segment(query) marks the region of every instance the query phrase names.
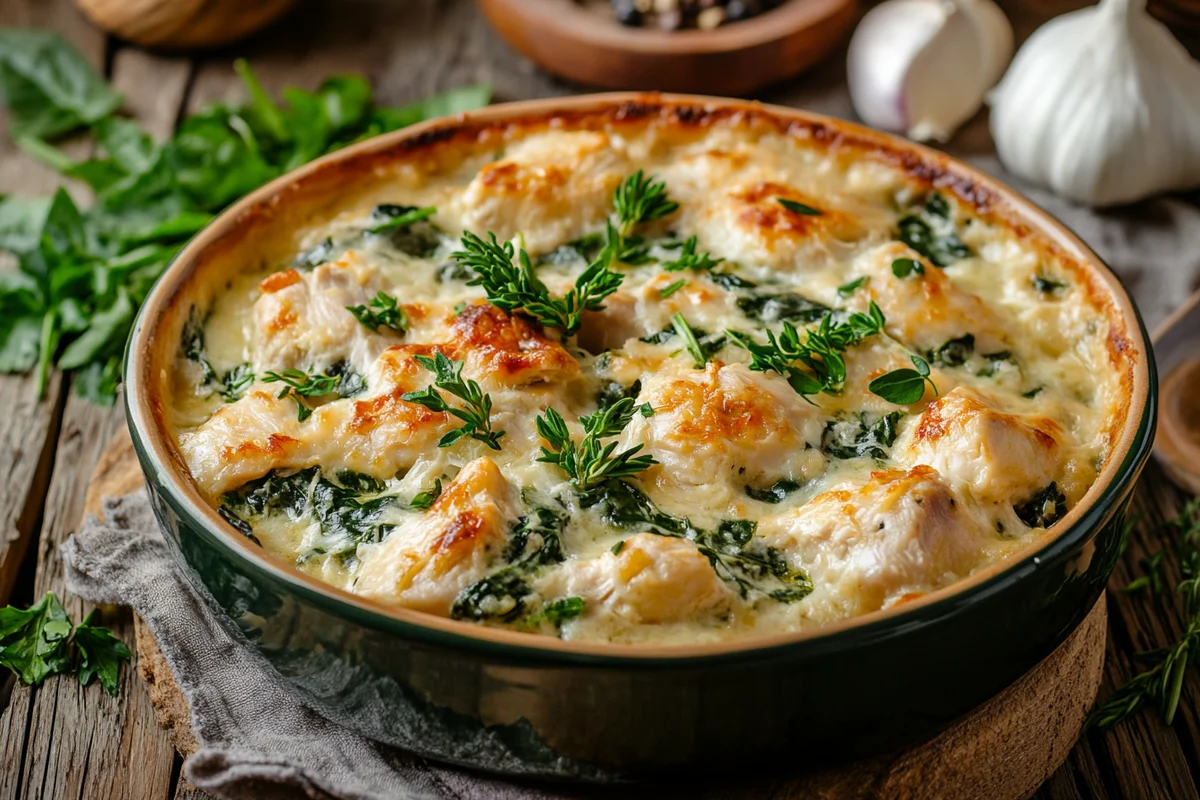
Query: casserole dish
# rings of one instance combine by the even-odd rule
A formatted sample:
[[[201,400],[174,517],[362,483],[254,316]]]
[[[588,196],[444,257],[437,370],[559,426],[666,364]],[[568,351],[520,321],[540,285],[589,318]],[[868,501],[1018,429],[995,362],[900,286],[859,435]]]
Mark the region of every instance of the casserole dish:
[[[1043,658],[1074,629],[1098,597],[1116,560],[1128,498],[1153,442],[1156,376],[1139,315],[1117,280],[1073,234],[1005,186],[936,152],[849,124],[791,110],[708,98],[648,95],[604,95],[497,106],[450,120],[435,121],[350,147],[271,183],[231,208],[186,247],[150,295],[136,322],[125,364],[130,431],[166,538],[188,576],[246,643],[259,651],[300,695],[331,718],[376,739],[437,759],[503,773],[602,780],[674,771],[738,770],[752,763],[797,765],[875,752],[928,736],[1002,689]],[[884,162],[1010,229],[1072,266],[1107,319],[1106,350],[1120,377],[1120,398],[1105,459],[1093,486],[1045,538],[1006,559],[911,601],[817,628],[712,643],[663,646],[576,642],[481,627],[374,602],[318,581],[267,553],[224,521],[199,492],[168,426],[170,368],[193,305],[205,305],[236,273],[278,263],[295,252],[295,232],[337,212],[348,191],[385,183],[411,163],[434,169],[462,146],[503,149],[504,136],[527,128],[632,131],[648,124],[685,132],[723,124],[743,125],[809,141],[830,151]]]

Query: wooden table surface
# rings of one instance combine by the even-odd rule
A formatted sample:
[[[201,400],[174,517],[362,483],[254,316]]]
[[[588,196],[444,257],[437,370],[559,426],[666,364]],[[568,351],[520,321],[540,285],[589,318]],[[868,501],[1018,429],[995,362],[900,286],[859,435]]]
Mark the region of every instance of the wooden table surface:
[[[241,87],[230,66],[234,56],[246,56],[271,92],[290,84],[311,88],[332,71],[361,71],[372,80],[382,103],[399,104],[457,84],[490,81],[498,101],[568,94],[581,90],[551,79],[513,54],[485,25],[470,0],[315,0],[304,2],[278,26],[232,48],[195,58],[149,54],[113,40],[89,25],[67,0],[2,0],[0,26],[49,26],[71,39],[126,97],[126,106],[155,136],[167,136],[180,116],[215,100],[240,97]],[[202,796],[181,778],[181,764],[156,719],[137,668],[123,670],[120,697],[114,700],[94,686],[82,690],[74,677],[52,677],[36,690],[16,685],[10,676],[0,681],[0,798],[130,800]],[[121,408],[100,408],[73,396],[70,377],[55,373],[41,402],[29,377],[0,375],[0,603],[27,604],[50,589],[64,595],[59,546],[75,528],[82,512],[86,481],[110,435],[124,424]],[[1088,734],[1036,797],[1045,799],[1196,798],[1200,766],[1200,670],[1188,671],[1180,711],[1170,727],[1145,714],[1110,732]],[[1104,693],[1133,674],[1132,653],[1168,643],[1182,631],[1182,613],[1171,597],[1108,592],[1111,624]],[[1134,500],[1144,519],[1111,583],[1119,588],[1138,574],[1137,559],[1161,548],[1154,524],[1173,516],[1184,499],[1151,463]],[[763,94],[762,99],[849,117],[840,53],[814,73]],[[28,159],[0,136],[0,194],[47,195],[59,182],[55,174]],[[1025,0],[1005,5],[1023,36],[1041,19],[1078,2]],[[134,628],[128,610],[111,610],[103,618],[131,646]],[[978,119],[956,142],[986,142],[986,125]],[[75,620],[84,617],[91,605],[73,597],[63,597],[67,611]],[[1180,578],[1173,565],[1167,572],[1172,585]]]

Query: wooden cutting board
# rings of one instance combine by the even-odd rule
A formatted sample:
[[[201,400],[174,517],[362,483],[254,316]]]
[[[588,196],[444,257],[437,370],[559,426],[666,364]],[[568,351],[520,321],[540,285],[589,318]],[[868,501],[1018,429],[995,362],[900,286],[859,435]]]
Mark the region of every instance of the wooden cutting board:
[[[1107,614],[1103,596],[1082,623],[1060,647],[1017,682],[930,741],[903,751],[824,772],[722,791],[720,796],[750,800],[766,794],[786,800],[866,800],[870,798],[904,798],[908,800],[1025,800],[1059,768],[1074,745],[1100,685],[1105,649]],[[158,715],[159,724],[168,731],[177,750],[186,758],[199,748],[186,701],[148,628],[136,617],[136,664]],[[141,487],[143,480],[127,431],[113,438],[99,462],[88,487],[85,513],[99,515],[103,498],[128,494]],[[662,796],[666,790],[649,789],[647,796]],[[555,787],[567,798],[571,790]]]

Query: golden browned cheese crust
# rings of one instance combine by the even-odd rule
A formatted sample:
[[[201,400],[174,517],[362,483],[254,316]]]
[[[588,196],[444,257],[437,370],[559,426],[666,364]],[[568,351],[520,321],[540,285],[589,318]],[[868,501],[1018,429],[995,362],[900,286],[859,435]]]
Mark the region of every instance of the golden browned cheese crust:
[[[1129,409],[1129,342],[1107,287],[1019,222],[988,191],[875,138],[813,123],[792,123],[752,108],[714,110],[649,102],[496,125],[447,125],[376,156],[369,187],[301,225],[293,243],[254,268],[237,269],[185,328],[166,414],[195,484],[228,521],[276,556],[323,580],[380,602],[565,639],[638,643],[701,642],[799,630],[886,608],[955,584],[1038,542],[1093,487]],[[550,297],[565,298],[600,251],[606,224],[619,224],[613,192],[638,169],[661,180],[678,209],[628,228],[621,256],[611,264],[621,283],[570,335],[528,311],[501,308],[454,254],[464,231],[514,244]],[[549,444],[535,422],[550,407],[562,415],[576,444],[584,437],[584,416],[627,396],[640,410],[603,444],[654,458],[634,475],[583,490],[543,454]],[[880,313],[881,328],[839,349],[845,374],[803,394],[794,376],[754,360],[749,349],[793,326],[798,334]],[[465,404],[443,389],[449,410],[421,401],[435,358],[453,359],[487,397],[494,440],[456,434]],[[901,403],[870,388],[882,375],[914,367],[914,356],[931,371],[919,400]],[[404,317],[398,327],[366,324],[350,308],[375,309],[381,295]],[[383,206],[436,207],[429,221],[372,231],[398,211]],[[289,392],[287,377],[332,381],[324,392]],[[674,322],[681,316],[698,338],[702,365]],[[710,257],[698,268],[678,264],[687,246]],[[813,366],[793,358],[792,369],[813,376]],[[345,164],[347,182],[366,166]]]

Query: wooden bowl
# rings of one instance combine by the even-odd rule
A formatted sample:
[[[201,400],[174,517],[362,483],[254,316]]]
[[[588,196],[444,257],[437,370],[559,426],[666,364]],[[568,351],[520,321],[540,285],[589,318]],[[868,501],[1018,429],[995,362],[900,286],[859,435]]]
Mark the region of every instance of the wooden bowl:
[[[843,41],[858,17],[857,0],[791,0],[762,15],[709,30],[666,31],[622,26],[610,17],[591,11],[571,0],[477,0],[480,7],[496,31],[516,50],[550,72],[580,83],[606,88],[742,95],[793,76],[821,60]]]

